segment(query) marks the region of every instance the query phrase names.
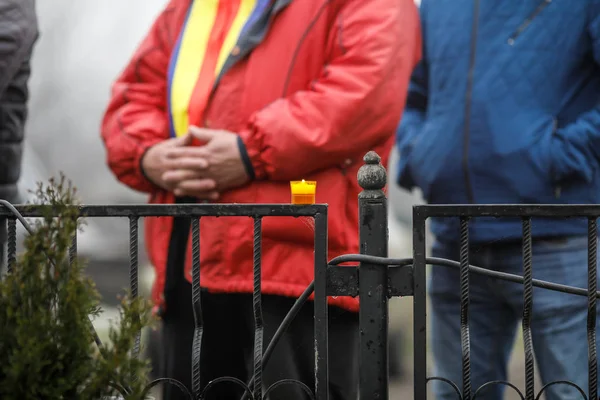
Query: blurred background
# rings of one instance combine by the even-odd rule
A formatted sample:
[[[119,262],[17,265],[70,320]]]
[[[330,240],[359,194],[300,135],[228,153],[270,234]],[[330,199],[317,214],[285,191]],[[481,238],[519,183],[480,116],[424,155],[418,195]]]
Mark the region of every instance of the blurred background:
[[[43,182],[62,171],[77,187],[83,204],[104,204],[145,203],[145,196],[127,189],[116,181],[105,165],[105,155],[99,134],[100,120],[108,100],[111,83],[123,67],[153,20],[167,0],[88,1],[74,0],[42,0],[37,3],[41,35],[35,50],[31,83],[30,117],[27,127],[22,179],[19,186],[25,198],[38,182]],[[101,335],[105,337],[108,321],[116,317],[117,296],[128,284],[128,219],[89,219],[84,233],[80,235],[78,246],[80,255],[88,260],[90,273],[95,280],[103,297],[105,314],[94,323]],[[392,300],[390,316],[390,370],[393,381],[391,399],[412,398],[412,298]],[[419,193],[410,194],[400,190],[393,183],[389,185],[390,207],[390,257],[410,257],[412,242],[411,223],[412,205],[421,203]],[[153,277],[143,250],[140,254],[140,285],[144,293],[148,293]],[[157,333],[145,332],[144,342],[148,355],[156,357],[160,349]],[[521,353],[516,354],[511,372],[514,383],[521,386]],[[391,179],[395,174],[396,156],[395,151],[389,166]],[[143,249],[143,236],[139,248]]]

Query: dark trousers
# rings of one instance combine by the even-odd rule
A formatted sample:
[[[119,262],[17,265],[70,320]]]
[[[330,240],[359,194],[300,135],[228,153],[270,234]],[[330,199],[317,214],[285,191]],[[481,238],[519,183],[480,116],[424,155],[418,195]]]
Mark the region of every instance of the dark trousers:
[[[204,327],[201,349],[201,389],[214,379],[226,376],[238,378],[247,384],[253,372],[254,325],[252,303],[252,296],[248,294],[216,294],[203,291],[201,295]],[[307,302],[278,343],[268,363],[263,366],[263,391],[276,382],[286,379],[302,381],[314,392],[314,314],[312,302]],[[191,285],[182,278],[170,291],[167,298],[167,311],[163,319],[163,345],[162,376],[177,379],[191,389],[191,358],[194,323],[191,301]],[[358,314],[330,306],[329,313],[329,383],[331,400],[356,400],[358,387]],[[263,295],[262,300],[264,327],[263,352],[267,346],[285,316],[294,303],[294,299],[278,296]],[[222,382],[209,389],[204,398],[208,400],[240,400],[243,390],[235,384]],[[298,385],[284,384],[274,389],[269,396],[269,400],[300,400],[309,399]],[[177,388],[171,385],[164,385],[163,400],[187,400]]]

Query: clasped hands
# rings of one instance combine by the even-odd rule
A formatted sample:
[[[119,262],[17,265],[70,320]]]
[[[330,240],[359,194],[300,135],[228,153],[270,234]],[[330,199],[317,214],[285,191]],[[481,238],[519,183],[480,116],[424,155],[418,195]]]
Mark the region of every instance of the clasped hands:
[[[195,197],[202,200],[217,200],[223,191],[240,186],[248,182],[249,178],[242,160],[237,140],[238,136],[234,133],[226,131],[201,128],[191,126],[187,135],[181,137],[169,139],[153,146],[147,151],[142,160],[142,167],[146,175],[153,183],[166,190],[172,192],[178,197],[187,196]],[[190,146],[195,138],[204,145],[198,146]]]

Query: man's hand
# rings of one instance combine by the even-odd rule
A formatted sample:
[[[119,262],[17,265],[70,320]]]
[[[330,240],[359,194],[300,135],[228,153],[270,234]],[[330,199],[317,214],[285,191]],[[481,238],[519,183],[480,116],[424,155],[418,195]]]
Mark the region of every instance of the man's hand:
[[[178,185],[187,182],[193,182],[195,190],[194,196],[203,199],[216,200],[219,194],[215,189],[217,184],[213,179],[205,178],[206,172],[209,164],[207,160],[201,156],[199,147],[188,147],[194,138],[189,134],[188,135],[182,137],[170,139],[155,145],[148,150],[142,160],[142,167],[147,177],[156,185],[179,196],[186,195],[178,189]]]
[[[239,136],[231,132],[220,130],[205,129],[192,126],[189,134],[205,145],[198,147],[179,147],[171,149],[175,158],[184,160],[199,159],[206,161],[208,165],[198,175],[194,175],[190,170],[194,171],[194,168],[181,168],[167,172],[161,177],[170,185],[175,185],[174,191],[177,196],[191,196],[200,197],[205,194],[207,185],[216,183],[216,190],[220,192],[232,188],[241,186],[248,182],[249,178],[242,160],[237,141]]]

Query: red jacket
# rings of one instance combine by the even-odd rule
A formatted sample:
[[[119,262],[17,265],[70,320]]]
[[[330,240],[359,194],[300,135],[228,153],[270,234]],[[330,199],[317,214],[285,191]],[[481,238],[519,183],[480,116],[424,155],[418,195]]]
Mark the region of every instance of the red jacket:
[[[318,181],[316,202],[329,204],[329,257],[358,252],[358,215],[357,196],[360,190],[356,178],[364,154],[371,149],[377,151],[386,163],[394,140],[394,134],[404,106],[410,74],[421,55],[421,40],[417,9],[412,0],[274,0],[285,6],[274,18],[262,42],[223,76],[205,113],[204,126],[239,133],[245,144],[257,177],[247,186],[221,193],[221,203],[290,203],[290,180],[302,179]],[[107,151],[107,163],[120,181],[134,189],[149,193],[151,203],[172,203],[175,196],[158,188],[145,178],[140,168],[140,158],[149,147],[169,137],[166,82],[169,59],[191,0],[171,0],[156,21],[113,87],[111,100],[102,123],[102,135]],[[252,222],[250,218],[201,218],[201,280],[204,287],[216,292],[251,292],[253,287],[252,266]],[[265,218],[263,222],[263,293],[298,297],[313,278],[313,231],[303,220],[290,218]],[[173,218],[146,218],[146,244],[156,272],[152,298],[160,305],[163,301],[165,275]],[[357,299],[337,298],[330,302],[352,310],[357,310]],[[190,280],[191,252],[189,240],[185,276]]]

